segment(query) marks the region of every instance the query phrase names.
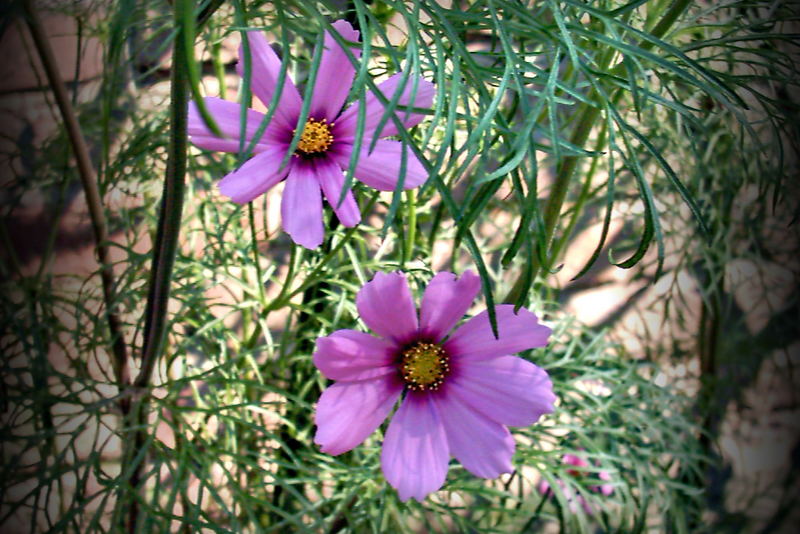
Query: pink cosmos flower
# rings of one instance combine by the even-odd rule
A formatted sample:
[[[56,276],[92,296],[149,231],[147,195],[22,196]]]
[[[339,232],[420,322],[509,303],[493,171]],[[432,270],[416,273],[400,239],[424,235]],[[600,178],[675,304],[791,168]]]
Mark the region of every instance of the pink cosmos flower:
[[[360,212],[352,192],[347,192],[343,202],[339,203],[344,180],[343,169],[348,169],[354,146],[360,101],[342,111],[356,71],[345,51],[329,32],[325,34],[324,47],[305,125],[298,124],[303,102],[295,84],[286,76],[273,117],[253,149],[254,156],[219,182],[219,190],[238,204],[248,203],[286,178],[281,207],[283,227],[296,243],[312,250],[323,241],[322,193],[344,226],[353,227],[361,220]],[[413,152],[397,140],[379,139],[371,152],[369,148],[373,139],[399,134],[394,122],[390,119],[377,131],[386,106],[370,91],[365,98],[365,122],[364,135],[354,174],[362,182],[378,190],[394,191],[401,174],[401,162],[406,159],[403,189],[419,187],[428,177],[426,170]],[[205,125],[194,102],[190,105],[188,130],[191,142],[204,149],[234,153],[240,150],[240,104],[208,96],[204,100],[225,138],[216,137]],[[249,32],[247,36],[252,58],[252,91],[261,102],[268,106],[276,91],[281,62],[261,32]],[[426,108],[431,106],[435,90],[431,82],[411,75],[403,82],[403,74],[396,74],[377,86],[389,102],[399,92],[398,106]],[[254,110],[247,110],[246,144],[252,140],[264,115]],[[347,21],[337,21],[332,25],[344,40],[355,42],[359,40],[359,35]],[[422,121],[424,115],[406,111],[396,113],[402,124],[408,129]],[[287,165],[281,166],[297,127],[302,129],[300,140]],[[349,46],[350,53],[360,58],[360,48]],[[240,60],[236,68],[241,76],[243,68]],[[240,47],[239,58],[244,57]]]
[[[476,476],[490,478],[512,471],[511,459],[516,445],[506,426],[528,426],[553,409],[554,396],[551,382],[544,369],[511,354],[535,347],[545,347],[551,330],[538,322],[537,316],[524,308],[515,314],[513,305],[498,305],[496,311],[499,339],[494,338],[486,310],[448,334],[471,305],[481,286],[478,276],[468,270],[459,278],[448,272],[438,273],[430,282],[423,296],[419,316],[403,273],[378,274],[359,291],[356,302],[361,319],[378,337],[352,330],[340,330],[318,340],[313,362],[327,378],[337,381],[323,392],[317,405],[315,441],[323,452],[337,455],[353,449],[375,431],[402,395],[402,401],[386,432],[381,457],[383,473],[403,501],[413,497],[420,501],[444,484],[451,454]]]
[[[570,511],[576,513],[579,504],[588,515],[594,514],[593,508],[585,498],[562,480],[556,480],[568,504]],[[586,468],[591,466],[585,458],[574,454],[568,453],[562,457],[562,463],[575,467],[566,471],[575,478],[582,478],[588,476]],[[601,485],[589,486],[591,491],[607,496],[610,496],[613,492],[613,485],[606,483]],[[542,495],[547,496],[551,495],[551,488],[549,483],[544,479],[540,481],[537,489]],[[601,481],[608,482],[611,480],[609,473],[605,469],[596,474]]]

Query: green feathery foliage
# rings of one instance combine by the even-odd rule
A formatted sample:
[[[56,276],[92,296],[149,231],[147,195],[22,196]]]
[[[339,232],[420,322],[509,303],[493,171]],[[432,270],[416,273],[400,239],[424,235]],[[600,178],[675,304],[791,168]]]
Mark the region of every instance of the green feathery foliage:
[[[534,532],[553,524],[563,532],[700,532],[708,470],[715,460],[704,442],[709,436],[698,400],[659,382],[659,358],[635,359],[606,334],[579,324],[560,309],[553,279],[573,237],[590,223],[602,223],[600,238],[578,278],[598,264],[638,269],[652,279],[687,268],[696,273],[707,308],[724,318],[723,277],[732,232],[743,232],[758,242],[757,216],[745,229],[730,224],[733,203],[743,191],[754,188],[763,210],[791,206],[796,186],[789,181],[797,136],[797,47],[783,21],[798,21],[797,2],[650,0],[550,0],[286,2],[118,0],[85,7],[65,3],[62,12],[76,20],[82,36],[103,48],[103,74],[95,100],[73,100],[93,154],[114,254],[114,301],[104,303],[97,273],[53,274],[59,219],[80,192],[65,133],[53,134],[3,193],[2,242],[2,455],[0,529],[23,525],[32,532]],[[314,446],[314,404],[327,384],[311,362],[315,339],[341,328],[363,329],[354,304],[357,290],[377,272],[404,269],[418,295],[435,270],[475,268],[483,282],[482,309],[504,301],[535,310],[555,327],[551,346],[521,355],[549,371],[558,398],[557,411],[530,428],[516,428],[515,474],[487,482],[454,465],[442,490],[424,501],[401,503],[380,472],[380,446],[386,424],[354,451],[332,458]],[[326,240],[318,250],[305,250],[271,225],[274,197],[262,196],[245,208],[217,194],[214,183],[245,161],[254,149],[243,142],[237,158],[186,147],[186,102],[216,88],[223,97],[242,103],[242,117],[253,96],[249,50],[236,95],[225,89],[235,71],[223,45],[251,28],[265,31],[280,51],[285,70],[309,96],[320,63],[322,34],[338,18],[347,18],[360,30],[362,54],[348,102],[361,102],[382,76],[402,72],[435,82],[437,95],[422,124],[398,134],[424,163],[431,177],[419,191],[379,194],[356,181],[354,157],[344,182],[356,195],[365,222],[345,229],[325,206]],[[20,255],[8,227],[26,196],[40,190],[52,197],[53,213],[35,269]],[[123,383],[110,364],[111,335],[102,311],[111,305],[120,315],[132,375]],[[584,455],[593,465],[579,477],[561,460],[568,453]],[[608,497],[595,492],[601,470],[609,473],[615,493]],[[611,216],[624,218],[625,233],[609,242]],[[572,506],[568,495],[581,495],[595,512]],[[669,293],[664,318],[680,314]],[[549,497],[536,490],[541,479],[554,489]],[[400,104],[386,100],[386,122]],[[358,119],[356,138],[363,140],[364,116]]]

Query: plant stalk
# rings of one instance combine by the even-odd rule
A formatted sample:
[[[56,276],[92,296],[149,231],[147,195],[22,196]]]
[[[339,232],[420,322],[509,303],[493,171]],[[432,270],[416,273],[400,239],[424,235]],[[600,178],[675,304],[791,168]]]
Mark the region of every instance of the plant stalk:
[[[115,297],[113,268],[108,249],[108,229],[97,182],[97,178],[90,158],[89,152],[65,85],[62,79],[51,47],[32,0],[24,0],[23,5],[27,24],[59,109],[76,160],[77,168],[86,199],[95,242],[95,249],[100,267],[100,275],[107,322],[111,338],[112,365],[120,390],[130,383],[130,373],[125,342],[121,329],[121,322],[115,308]]]
[[[163,349],[166,335],[167,315],[172,275],[178,245],[185,189],[185,181],[188,135],[189,76],[187,63],[190,57],[186,45],[184,10],[192,8],[187,0],[177,0],[174,10],[174,20],[177,30],[173,46],[171,78],[169,147],[167,164],[153,255],[148,297],[145,313],[144,337],[140,371],[133,384],[137,390],[148,387],[155,364]],[[124,457],[128,460],[136,456],[145,445],[147,434],[148,398],[140,395],[129,412],[130,428],[136,428],[134,437],[129,443]],[[126,523],[127,532],[135,532],[140,518],[138,497],[134,496],[129,502]],[[129,489],[134,492],[140,491],[145,461],[143,457],[131,472]]]
[[[179,30],[174,41],[171,78],[171,108],[168,159],[153,255],[148,298],[145,313],[144,342],[142,352],[141,369],[133,385],[137,387],[145,387],[149,381],[156,360],[162,349],[166,332],[166,320],[171,280],[177,249],[184,197],[186,164],[189,90],[188,85],[187,54],[182,39],[183,30],[176,20]]]

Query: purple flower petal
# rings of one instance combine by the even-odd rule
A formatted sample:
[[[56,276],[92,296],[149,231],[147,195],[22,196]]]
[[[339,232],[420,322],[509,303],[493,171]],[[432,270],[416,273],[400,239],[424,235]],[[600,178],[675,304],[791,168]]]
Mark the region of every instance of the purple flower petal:
[[[381,457],[382,469],[386,479],[397,490],[401,500],[406,501],[412,497],[421,502],[430,493],[441,488],[446,478],[449,460],[448,444],[441,416],[427,394],[409,393],[393,418],[386,433]]]
[[[386,107],[373,92],[367,92],[365,99],[366,108],[365,115],[364,140],[371,142],[374,137],[380,138],[399,134],[397,127],[391,118],[387,120],[380,132],[375,133],[385,111]],[[435,85],[420,77],[408,76],[397,104],[401,107],[431,108],[435,93]],[[351,140],[355,137],[359,110],[361,103],[357,101],[340,115],[336,122],[335,136],[340,137],[344,140]],[[386,99],[390,103],[403,80],[405,74],[398,72],[377,86]],[[419,124],[426,115],[398,109],[394,112],[407,129]],[[415,97],[412,102],[412,91],[416,91]]]
[[[535,347],[544,347],[552,329],[538,323],[537,316],[522,307],[515,315],[513,305],[499,305],[495,307],[499,339],[495,338],[492,332],[487,311],[482,312],[468,321],[456,330],[444,345],[445,350],[453,357],[460,359],[485,359],[512,354]]]
[[[420,314],[420,335],[438,342],[445,336],[466,313],[480,289],[480,278],[471,271],[466,270],[457,281],[454,273],[440,272],[431,280],[426,289],[422,300]]]
[[[612,484],[603,484],[593,489],[599,492],[606,496],[610,496],[613,492],[614,488]],[[607,482],[611,480],[610,474],[606,471],[600,471],[597,476],[602,480]]]
[[[324,234],[323,223],[322,203],[319,183],[313,171],[313,167],[299,159],[294,159],[284,188],[281,205],[282,222],[284,230],[290,235],[295,242],[309,249],[314,249],[322,243]]]
[[[462,402],[455,396],[444,394],[430,396],[436,404],[445,429],[451,454],[456,457],[468,471],[479,477],[494,478],[503,473],[513,472],[511,461],[515,448],[515,441],[505,426],[489,419]]]
[[[320,445],[322,452],[335,455],[349,451],[363,442],[381,423],[387,416],[402,391],[403,382],[393,375],[374,379],[355,382],[338,382],[330,386],[322,393],[317,406],[315,420],[318,428],[313,441]]]
[[[313,361],[317,368],[329,379],[353,381],[369,379],[397,372],[397,368],[394,362],[396,350],[395,345],[385,340],[376,338],[368,334],[352,330],[339,330],[328,336],[317,339]]]
[[[279,171],[282,159],[286,152],[286,146],[275,145],[267,147],[262,153],[256,155],[243,164],[240,168],[228,174],[217,184],[221,193],[229,197],[236,203],[243,204],[251,201],[264,193],[285,178],[289,170],[289,166]]]
[[[541,494],[545,496],[547,496],[550,492],[550,486],[549,482],[545,479],[541,478],[539,483],[537,486],[537,491]]]
[[[352,84],[355,73],[355,67],[348,57],[344,49],[334,38],[330,32],[326,32],[324,40],[324,49],[315,81],[313,94],[309,112],[309,116],[318,120],[325,119],[332,123],[343,106]],[[331,25],[345,40],[355,42],[359,41],[359,35],[346,20],[339,20]],[[360,48],[350,46],[349,50],[355,57],[360,59],[361,52]]]
[[[454,367],[447,383],[447,394],[454,396],[491,419],[500,423],[512,426],[527,426],[536,422],[541,415],[553,412],[553,404],[556,398],[552,390],[552,383],[545,371],[533,364],[521,358],[512,356],[503,356],[483,361],[461,361]]]
[[[428,174],[423,165],[411,149],[399,141],[389,140],[381,140],[377,142],[373,151],[368,153],[369,143],[364,139],[355,171],[355,177],[371,187],[383,191],[394,191],[400,176],[401,162],[405,157],[406,163],[403,189],[411,189],[421,185],[428,179]],[[329,151],[334,160],[344,169],[348,168],[353,147],[351,144],[334,142],[334,146]]]
[[[359,223],[361,219],[360,211],[352,191],[347,192],[343,201],[339,205],[339,201],[344,181],[344,176],[340,167],[332,160],[328,158],[317,158],[313,161],[316,174],[326,199],[333,209],[342,224],[346,227],[352,227]]]
[[[418,326],[415,305],[404,274],[399,272],[389,273],[377,272],[373,279],[362,287],[357,296],[356,302],[360,317],[369,328],[380,336],[392,340],[399,345],[403,345],[415,337]]]
[[[230,139],[224,139],[211,135],[208,136],[195,134],[190,136],[189,140],[194,145],[205,150],[232,153],[237,153],[239,150],[240,144],[238,140]],[[261,145],[256,145],[253,152],[257,154],[263,146]]]
[[[205,97],[204,103],[225,137],[221,138],[213,134],[206,126],[197,108],[197,104],[193,101],[189,103],[188,122],[188,133],[193,144],[207,150],[237,153],[240,149],[239,137],[240,131],[240,116],[241,108],[240,104],[213,97]],[[247,109],[246,146],[253,138],[264,116],[261,112]],[[275,127],[268,126],[265,130],[263,135],[253,149],[254,153],[262,152],[273,142],[277,142],[278,134]]]
[[[587,460],[575,454],[568,453],[563,455],[562,462],[566,464],[577,467],[587,467],[590,465]],[[578,471],[570,470],[576,473]]]
[[[262,102],[265,106],[269,106],[277,87],[281,66],[281,62],[261,31],[249,31],[247,36],[251,54],[251,84],[253,92]],[[296,122],[302,106],[302,101],[298,92],[287,71],[282,88],[277,106],[273,117],[279,121],[282,127],[292,129],[296,127]],[[239,53],[239,60],[236,66],[238,74],[243,77],[245,58],[243,48],[240,44]]]

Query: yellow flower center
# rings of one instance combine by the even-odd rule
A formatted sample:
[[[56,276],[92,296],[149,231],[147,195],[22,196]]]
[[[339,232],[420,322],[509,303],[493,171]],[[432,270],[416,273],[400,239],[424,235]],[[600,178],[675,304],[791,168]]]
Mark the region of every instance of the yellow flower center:
[[[308,154],[325,152],[330,146],[334,140],[330,129],[334,123],[328,125],[326,119],[319,121],[310,117],[305,124],[299,141],[297,145],[297,150],[303,153]]]
[[[403,351],[400,369],[404,380],[409,388],[416,391],[435,390],[442,384],[445,377],[449,372],[449,357],[441,347],[434,344],[421,342]]]

